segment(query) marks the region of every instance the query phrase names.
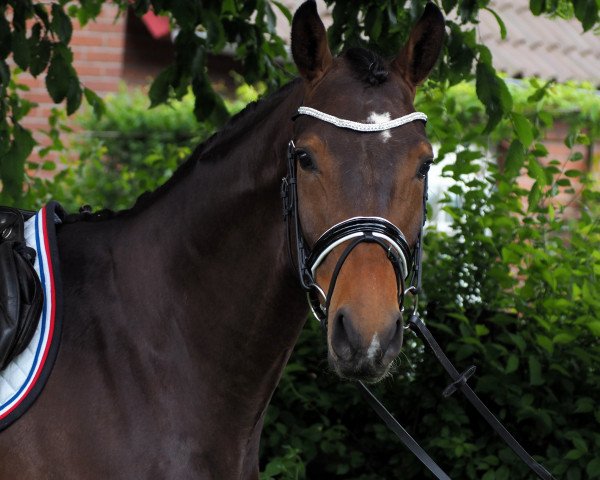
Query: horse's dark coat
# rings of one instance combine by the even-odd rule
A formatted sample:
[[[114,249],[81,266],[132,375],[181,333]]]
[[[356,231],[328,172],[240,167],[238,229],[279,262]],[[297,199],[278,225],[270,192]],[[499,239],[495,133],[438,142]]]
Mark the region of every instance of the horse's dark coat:
[[[406,125],[385,145],[375,136],[347,133],[305,118],[290,120],[303,102],[340,116],[359,120],[373,110],[389,111],[393,118],[412,110],[412,85],[405,80],[416,72],[412,62],[409,73],[391,69],[386,81],[376,85],[356,77],[346,58],[332,60],[312,1],[305,3],[294,19],[293,54],[305,81],[295,81],[271,97],[256,104],[202,146],[165,186],[142,198],[131,210],[89,221],[77,221],[60,227],[59,242],[65,299],[62,345],[53,373],[42,395],[26,416],[0,435],[0,479],[258,479],[258,447],[264,412],[305,320],[308,307],[289,260],[279,194],[280,179],[285,175],[286,147],[293,136],[306,143],[316,129],[322,136],[324,152],[312,177],[300,173],[301,214],[309,241],[333,223],[356,213],[385,215],[404,229],[413,243],[419,226],[423,183],[415,175],[428,151],[422,125]],[[370,260],[369,246],[358,250],[349,264]],[[312,202],[307,192],[319,192]],[[335,179],[330,189],[324,179]]]

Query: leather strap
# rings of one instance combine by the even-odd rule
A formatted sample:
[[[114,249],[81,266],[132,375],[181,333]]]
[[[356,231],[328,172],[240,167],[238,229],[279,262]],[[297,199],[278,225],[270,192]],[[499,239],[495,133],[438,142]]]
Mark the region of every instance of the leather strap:
[[[554,478],[543,466],[533,459],[519,443],[491,412],[468,385],[467,381],[474,371],[474,367],[469,368],[461,375],[447,357],[433,336],[419,316],[415,313],[410,317],[409,322],[410,328],[421,336],[429,346],[438,360],[453,380],[453,381],[444,391],[445,396],[449,396],[457,390],[460,390],[486,421],[500,436],[504,441],[535,474],[540,478],[544,480],[554,480]]]
[[[368,403],[384,422],[398,437],[401,441],[438,480],[451,480],[450,478],[412,437],[393,416],[378,400],[373,394],[362,382],[358,382],[360,390]]]

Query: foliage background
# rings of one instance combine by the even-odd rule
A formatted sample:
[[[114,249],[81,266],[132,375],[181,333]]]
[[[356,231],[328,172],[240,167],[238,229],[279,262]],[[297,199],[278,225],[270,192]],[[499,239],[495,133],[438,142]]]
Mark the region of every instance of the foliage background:
[[[577,159],[576,145],[586,145],[599,137],[599,96],[584,87],[564,87],[534,80],[514,89],[496,73],[489,50],[478,42],[475,27],[479,10],[489,8],[488,1],[444,1],[443,10],[457,12],[456,20],[448,21],[448,39],[440,64],[418,98],[418,108],[430,114],[429,135],[440,146],[440,160],[452,153],[457,158],[443,170],[455,182],[442,202],[454,221],[450,232],[427,232],[424,287],[421,310],[431,329],[459,368],[477,364],[478,372],[471,383],[512,432],[558,477],[571,480],[600,477],[600,382],[598,377],[600,322],[600,198],[589,180],[551,159],[540,140],[556,119],[567,120],[571,129],[565,141]],[[32,206],[54,197],[73,210],[85,202],[97,207],[125,208],[144,190],[155,188],[178,166],[193,145],[207,136],[234,110],[257,93],[242,86],[239,104],[229,105],[212,91],[204,66],[206,51],[220,51],[227,41],[237,43],[237,56],[244,61],[246,81],[268,80],[268,89],[287,79],[290,69],[281,40],[274,34],[273,8],[283,8],[278,2],[256,1],[244,2],[136,1],[134,7],[139,14],[149,9],[170,12],[181,29],[175,62],[153,82],[149,101],[155,106],[175,97],[182,101],[148,111],[145,98],[126,92],[104,102],[79,83],[69,51],[72,16],[84,23],[95,16],[103,1],[95,0],[47,5],[7,0],[0,2],[0,156],[1,200]],[[267,413],[261,453],[262,479],[323,478],[371,479],[392,478],[428,478],[423,469],[367,409],[352,384],[342,383],[328,372],[319,328],[314,321],[308,323]],[[426,354],[418,340],[409,337],[395,375],[376,387],[388,406],[453,478],[513,479],[530,478],[528,472],[458,395],[442,401],[441,391],[449,381],[431,354]],[[92,110],[81,119],[87,132],[73,147],[76,156],[63,159],[70,165],[50,182],[23,176],[26,159],[34,146],[33,137],[19,124],[32,106],[21,98],[17,72],[5,60],[10,56],[19,68],[37,75],[47,70],[47,85],[52,98],[65,104],[67,114],[75,112],[84,98]],[[328,35],[335,50],[359,43],[386,48],[399,45],[425,2],[350,2],[329,0],[335,22]],[[578,18],[586,30],[598,26],[598,1],[531,0],[533,13]],[[569,220],[551,199],[577,176],[582,182],[579,218]],[[50,120],[51,149],[63,151],[64,112],[57,110]],[[530,190],[520,188],[515,177],[524,172],[536,182]],[[200,24],[206,36],[192,35]],[[38,168],[55,169],[51,161]],[[495,148],[502,139],[508,149]],[[497,16],[501,33],[507,28]],[[195,96],[186,97],[190,86]]]

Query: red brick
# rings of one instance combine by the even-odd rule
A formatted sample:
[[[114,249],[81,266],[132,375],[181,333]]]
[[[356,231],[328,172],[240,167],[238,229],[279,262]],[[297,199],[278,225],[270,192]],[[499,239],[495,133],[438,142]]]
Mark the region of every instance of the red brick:
[[[93,79],[85,79],[84,84],[87,88],[89,88],[99,94],[117,91],[119,86],[119,78],[111,79]]]
[[[117,49],[104,49],[97,51],[87,49],[86,54],[86,60],[90,61],[99,62],[106,62],[123,63],[123,52]]]
[[[79,46],[100,46],[102,43],[101,39],[97,37],[92,37],[81,35],[74,35],[71,41],[71,45],[74,47]]]
[[[111,22],[90,22],[85,26],[85,30],[89,32],[112,33],[121,33],[125,31],[125,26],[124,22],[120,21],[117,23]]]

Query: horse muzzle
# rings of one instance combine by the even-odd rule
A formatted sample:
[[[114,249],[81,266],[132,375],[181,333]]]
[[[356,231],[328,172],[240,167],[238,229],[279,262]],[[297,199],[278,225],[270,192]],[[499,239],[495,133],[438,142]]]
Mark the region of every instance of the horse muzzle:
[[[401,313],[396,309],[383,314],[379,313],[377,317],[377,324],[375,328],[371,328],[358,312],[353,309],[347,304],[335,310],[332,316],[329,327],[328,344],[328,359],[331,367],[340,377],[356,380],[360,380],[371,383],[378,381],[387,374],[393,361],[397,358],[402,346],[404,329],[402,324]]]

